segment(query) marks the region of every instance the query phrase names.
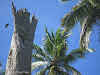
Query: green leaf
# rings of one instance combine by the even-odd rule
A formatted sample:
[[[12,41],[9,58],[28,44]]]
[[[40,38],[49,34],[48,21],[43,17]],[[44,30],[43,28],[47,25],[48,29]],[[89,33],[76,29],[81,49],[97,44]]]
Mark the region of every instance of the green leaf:
[[[50,71],[49,69],[48,75],[67,75],[69,74],[62,69],[60,68],[62,67],[57,66],[54,66],[50,67]]]
[[[33,44],[33,49],[37,52],[34,54],[33,52],[33,56],[39,55],[38,57],[37,58],[40,58],[42,60],[42,58],[46,59],[47,60],[51,60],[51,59],[44,50],[37,45],[35,44]],[[39,57],[40,56],[42,57],[40,57]]]
[[[73,6],[73,10],[66,15],[64,17],[62,20],[62,26],[66,27],[65,28],[66,33],[67,32],[71,30],[75,25],[79,20],[80,22],[80,18],[81,19],[89,14],[90,8],[90,6],[88,2],[84,2],[84,0],[82,2],[74,7]],[[88,5],[88,6],[87,7],[87,5]]]
[[[88,49],[89,41],[90,36],[92,29],[92,25],[94,21],[94,18],[90,16],[93,16],[92,15],[88,16],[87,16],[83,22],[82,25],[81,29],[82,27],[80,35],[80,46],[81,48],[90,52],[94,52],[92,50]]]
[[[33,62],[32,65],[32,70],[33,70],[41,66],[46,65],[49,63],[46,61],[36,61],[38,62]]]
[[[63,60],[64,62],[70,64],[68,63],[75,62],[77,59],[82,58],[84,57],[84,53],[82,49],[78,48],[79,49],[75,49],[71,51],[68,55],[63,58]]]
[[[89,4],[90,2],[92,6],[98,8],[100,8],[100,0],[88,0],[89,2]]]
[[[67,65],[65,64],[64,66],[67,71],[72,71],[73,75],[80,75],[82,74],[73,67],[69,65]]]
[[[46,59],[44,57],[38,54],[32,54],[32,57],[36,60],[44,61]]]
[[[36,50],[36,53],[40,54],[40,55],[45,57],[45,53],[44,53],[42,48],[41,48],[37,45],[33,43],[33,49]]]
[[[42,69],[38,72],[37,73],[36,75],[46,75],[46,71],[50,68],[49,67],[45,67],[47,68]]]
[[[52,50],[51,54],[53,54],[51,55],[55,57],[57,54],[57,49],[55,43],[55,42],[52,37],[48,31],[46,27],[45,26],[45,30],[48,42],[53,46],[51,50]]]

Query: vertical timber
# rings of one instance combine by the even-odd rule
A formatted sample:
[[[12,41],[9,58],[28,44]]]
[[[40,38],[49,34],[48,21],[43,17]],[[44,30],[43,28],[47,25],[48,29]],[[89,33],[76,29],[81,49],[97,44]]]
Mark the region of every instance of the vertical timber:
[[[27,10],[26,8],[22,9],[20,9],[16,11],[16,9],[12,1],[12,10],[14,18],[14,30],[11,43],[11,47],[9,53],[6,66],[6,70],[5,75],[31,75],[31,68],[32,52],[32,45],[34,38],[36,27],[38,21],[37,20],[34,15],[30,21],[30,14]]]

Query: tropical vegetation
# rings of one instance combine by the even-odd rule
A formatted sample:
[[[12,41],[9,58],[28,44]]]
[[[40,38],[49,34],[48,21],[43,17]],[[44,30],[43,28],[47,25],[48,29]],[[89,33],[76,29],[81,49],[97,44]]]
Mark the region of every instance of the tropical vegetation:
[[[73,64],[77,59],[82,58],[86,55],[83,54],[85,53],[84,50],[80,49],[80,48],[73,50],[69,51],[68,48],[68,43],[66,39],[67,38],[71,35],[70,34],[61,30],[62,29],[58,29],[56,33],[51,32],[50,34],[47,29],[46,27],[45,32],[46,30],[46,36],[44,40],[43,47],[39,47],[38,45],[34,44],[33,45],[33,57],[34,61],[32,63],[32,71],[36,70],[37,69],[38,69],[38,73],[37,71],[36,75],[81,75],[81,73],[73,67],[70,65]]]
[[[93,50],[89,48],[88,49],[90,35],[95,24],[97,24],[97,23],[100,19],[100,0],[77,0],[79,1],[72,9],[72,11],[65,15],[63,19],[62,20],[62,26],[64,26],[65,30],[66,31],[70,31],[75,25],[75,23],[76,25],[79,21],[81,26],[80,41],[80,48],[84,48],[82,49],[86,50],[90,52],[91,52],[95,51]],[[68,0],[61,0],[64,1],[70,1]],[[99,23],[98,25],[100,25]]]

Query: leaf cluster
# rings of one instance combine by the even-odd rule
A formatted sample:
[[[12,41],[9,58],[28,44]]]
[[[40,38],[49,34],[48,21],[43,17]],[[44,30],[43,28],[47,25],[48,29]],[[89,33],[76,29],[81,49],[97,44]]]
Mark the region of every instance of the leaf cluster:
[[[79,58],[81,58],[85,56],[83,50],[79,48],[71,51],[72,52],[68,53],[68,47],[66,38],[67,38],[71,35],[69,34],[68,33],[63,31],[60,29],[59,28],[55,34],[53,32],[49,33],[47,29],[48,28],[45,28],[46,36],[45,40],[44,41],[43,47],[42,48],[34,44],[33,47],[33,48],[35,52],[33,54],[33,58],[36,59],[32,64],[32,68],[33,66],[32,70],[37,69],[37,68],[42,66],[45,68],[41,69],[40,70],[37,74],[38,75],[47,75],[45,74],[52,75],[69,75],[71,73],[74,75],[75,72],[77,75],[81,75],[79,71],[78,71],[73,67],[69,64],[76,62],[75,61]]]

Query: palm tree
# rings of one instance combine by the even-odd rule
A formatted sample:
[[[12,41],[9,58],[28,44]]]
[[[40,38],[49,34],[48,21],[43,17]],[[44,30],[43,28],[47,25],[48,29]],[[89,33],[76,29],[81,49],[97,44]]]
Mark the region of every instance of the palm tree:
[[[68,39],[69,34],[64,32],[60,29],[58,29],[55,35],[52,31],[51,35],[47,30],[48,29],[45,29],[46,33],[46,37],[44,41],[43,47],[42,48],[35,44],[33,44],[33,58],[34,60],[32,64],[32,70],[34,70],[39,69],[36,75],[81,75],[81,73],[75,69],[75,68],[70,65],[72,63],[79,58],[82,58],[84,55],[84,50],[77,48],[79,49],[72,50],[69,54],[68,51],[68,46],[66,40],[67,37]]]
[[[80,40],[80,47],[84,49],[85,50],[90,51],[88,52],[93,52],[93,50],[88,48],[89,40],[90,35],[93,27],[93,25],[97,23],[97,22],[95,21],[100,20],[100,0],[79,0],[79,3],[73,7],[71,13],[70,11],[67,15],[66,14],[62,20],[62,26],[64,26],[65,30],[65,31],[69,31],[74,27],[76,23],[80,22],[81,27]]]

